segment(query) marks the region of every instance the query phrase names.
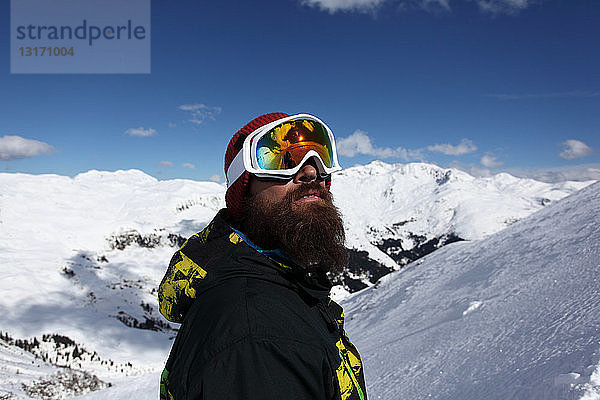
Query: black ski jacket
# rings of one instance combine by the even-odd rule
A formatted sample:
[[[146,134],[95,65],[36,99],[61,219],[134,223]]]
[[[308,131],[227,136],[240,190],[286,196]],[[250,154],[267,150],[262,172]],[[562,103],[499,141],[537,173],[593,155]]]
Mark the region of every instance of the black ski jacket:
[[[365,400],[366,395],[363,371],[360,356],[343,329],[344,316],[341,307],[329,299],[330,282],[323,273],[310,272],[280,257],[256,248],[226,222],[226,211],[222,209],[203,231],[190,237],[173,257],[159,288],[160,311],[170,321],[182,323],[161,377],[160,400],[275,399]]]

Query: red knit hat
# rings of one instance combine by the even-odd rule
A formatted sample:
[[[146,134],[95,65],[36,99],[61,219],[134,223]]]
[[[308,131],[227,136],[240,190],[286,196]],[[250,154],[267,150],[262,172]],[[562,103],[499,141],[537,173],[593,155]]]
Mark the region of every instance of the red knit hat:
[[[234,134],[229,143],[225,154],[224,165],[225,175],[227,175],[227,171],[230,165],[237,154],[242,149],[245,138],[251,133],[262,126],[272,122],[290,116],[285,113],[268,113],[255,118]],[[235,220],[239,220],[242,215],[242,203],[249,183],[250,175],[246,170],[227,190],[225,195],[226,205],[230,215]]]

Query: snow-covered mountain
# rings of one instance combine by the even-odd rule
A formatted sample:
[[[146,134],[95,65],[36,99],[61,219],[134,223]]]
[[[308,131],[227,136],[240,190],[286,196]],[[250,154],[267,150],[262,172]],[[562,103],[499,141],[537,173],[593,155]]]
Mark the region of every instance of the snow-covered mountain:
[[[223,204],[224,186],[213,183],[182,180],[159,181],[139,171],[90,172],[72,178],[53,175],[0,174],[0,269],[2,276],[0,303],[0,378],[0,398],[19,398],[41,393],[48,398],[63,398],[127,380],[127,387],[145,387],[161,368],[177,328],[167,323],[157,312],[156,289],[172,253],[184,238],[202,229]],[[448,242],[480,239],[495,233],[551,203],[586,186],[591,182],[572,182],[549,184],[503,175],[477,179],[457,170],[448,170],[426,164],[391,165],[375,162],[365,166],[350,168],[336,175],[332,188],[336,202],[344,214],[351,254],[351,267],[338,281],[351,291],[372,285],[384,275]],[[341,285],[336,291],[339,298],[349,294]]]
[[[349,317],[348,330],[364,358],[367,383],[371,398],[394,399],[600,399],[600,183],[597,183],[484,240],[452,244],[417,261],[402,271],[388,275],[375,286],[357,293],[343,304]]]
[[[446,244],[461,240],[478,240],[499,231],[551,203],[586,186],[592,182],[566,182],[552,184],[500,174],[485,178],[476,178],[458,169],[445,169],[426,163],[390,164],[376,161],[367,165],[346,169],[335,176],[332,186],[334,197],[345,218],[348,246],[358,251],[351,253],[349,272],[337,280],[352,292],[373,284],[384,275],[405,265]],[[359,251],[364,251],[369,258],[381,265],[366,264]]]

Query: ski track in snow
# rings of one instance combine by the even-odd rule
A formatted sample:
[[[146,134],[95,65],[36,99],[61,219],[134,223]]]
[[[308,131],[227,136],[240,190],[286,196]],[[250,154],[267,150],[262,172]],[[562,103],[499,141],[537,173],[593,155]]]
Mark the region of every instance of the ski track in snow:
[[[349,296],[343,288],[336,286],[335,297],[345,300],[348,331],[364,356],[370,398],[471,398],[496,398],[495,381],[534,397],[546,393],[582,394],[586,400],[600,399],[600,366],[598,362],[598,299],[589,293],[599,289],[592,270],[598,270],[598,250],[591,241],[598,229],[597,210],[588,198],[564,201],[559,205],[574,203],[571,209],[543,206],[589,185],[590,181],[548,184],[501,174],[488,178],[474,178],[462,172],[420,163],[394,166],[376,161],[366,166],[350,168],[335,176],[332,189],[348,230],[348,243],[391,269],[397,267],[391,257],[372,244],[382,238],[396,238],[409,247],[412,241],[404,232],[430,237],[454,231],[465,239],[486,240],[451,244],[400,272],[382,279],[377,286]],[[150,317],[163,321],[157,311],[155,290],[175,248],[165,244],[169,233],[186,237],[202,229],[223,204],[223,185],[183,180],[159,181],[137,170],[112,172],[90,171],[72,178],[54,175],[0,174],[0,266],[3,275],[0,302],[0,330],[20,339],[51,333],[64,334],[86,349],[118,364],[133,363],[123,372],[88,362],[81,367],[115,386],[86,395],[82,398],[140,399],[157,398],[159,374],[175,334],[172,330],[155,331],[129,328],[117,318],[141,322]],[[59,369],[11,346],[0,351],[0,395],[11,393],[21,399],[20,384],[49,377]],[[146,248],[133,244],[122,250],[109,248],[107,237],[134,231],[143,235],[160,237],[160,245]],[[493,236],[500,230],[542,208],[533,221],[524,220]],[[476,397],[488,384],[490,397]],[[563,235],[553,236],[559,227],[565,228]],[[531,380],[542,382],[532,390]]]

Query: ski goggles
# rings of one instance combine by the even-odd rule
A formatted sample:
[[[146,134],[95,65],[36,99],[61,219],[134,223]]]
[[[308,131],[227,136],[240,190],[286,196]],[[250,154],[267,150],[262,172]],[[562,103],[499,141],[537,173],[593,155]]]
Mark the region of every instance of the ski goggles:
[[[314,116],[307,114],[298,114],[274,121],[259,128],[246,137],[241,151],[235,156],[226,173],[227,177],[227,186],[230,187],[246,170],[260,178],[289,179],[295,175],[306,162],[314,156],[318,172],[322,178],[341,169],[338,160],[333,133],[324,123]]]

